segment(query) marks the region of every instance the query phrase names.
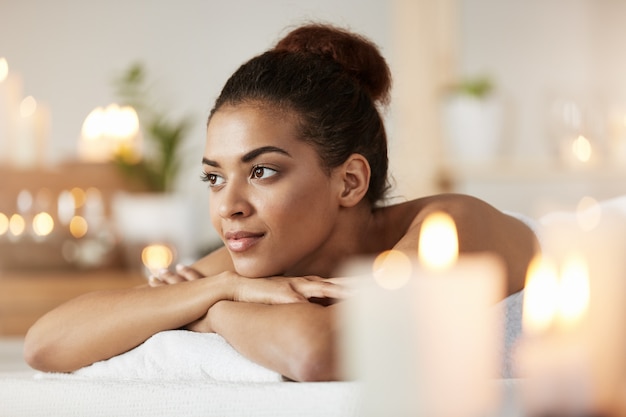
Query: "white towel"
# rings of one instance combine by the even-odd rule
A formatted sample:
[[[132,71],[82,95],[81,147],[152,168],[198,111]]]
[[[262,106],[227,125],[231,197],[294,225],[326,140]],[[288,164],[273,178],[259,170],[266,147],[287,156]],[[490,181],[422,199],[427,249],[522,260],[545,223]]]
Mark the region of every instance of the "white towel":
[[[93,378],[147,380],[201,380],[235,382],[275,382],[284,380],[280,374],[256,364],[240,354],[219,335],[212,333],[200,333],[183,330],[171,330],[155,334],[142,344],[127,352],[106,360],[97,362],[72,373],[79,376]]]

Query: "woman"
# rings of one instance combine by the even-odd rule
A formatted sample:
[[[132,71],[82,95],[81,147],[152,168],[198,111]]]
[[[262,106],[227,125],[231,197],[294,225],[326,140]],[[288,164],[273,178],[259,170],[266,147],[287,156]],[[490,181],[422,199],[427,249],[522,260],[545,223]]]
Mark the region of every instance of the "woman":
[[[210,114],[203,160],[203,180],[209,185],[211,222],[226,245],[188,268],[178,268],[176,273],[164,272],[147,287],[87,294],[53,310],[35,323],[26,336],[25,357],[32,367],[48,371],[70,371],[129,350],[159,331],[179,328],[220,334],[241,354],[292,379],[302,381],[340,379],[334,341],[338,330],[336,305],[329,301],[344,298],[348,293],[340,278],[332,278],[339,265],[351,256],[375,254],[392,248],[416,254],[421,223],[428,214],[441,209],[453,216],[457,224],[460,251],[494,251],[506,261],[509,294],[522,289],[526,267],[534,251],[534,235],[524,224],[477,199],[458,195],[433,196],[386,207],[379,206],[387,188],[387,146],[384,126],[378,107],[387,103],[392,78],[386,63],[375,46],[362,37],[329,26],[307,25],[292,31],[272,49],[242,65],[229,79]]]

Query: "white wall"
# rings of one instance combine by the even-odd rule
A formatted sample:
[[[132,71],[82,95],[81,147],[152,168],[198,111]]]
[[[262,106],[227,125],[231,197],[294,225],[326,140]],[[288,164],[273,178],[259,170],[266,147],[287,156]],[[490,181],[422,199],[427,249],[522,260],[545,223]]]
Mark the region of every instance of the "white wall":
[[[195,126],[190,135],[186,151],[186,169],[180,182],[183,191],[193,195],[202,212],[198,221],[209,228],[205,212],[207,192],[199,180],[201,154],[203,150],[205,119],[225,80],[241,63],[268,48],[286,32],[287,28],[311,20],[322,20],[348,27],[369,37],[388,55],[390,22],[389,6],[385,0],[228,0],[118,0],[96,1],[74,0],[1,0],[0,5],[0,55],[8,59],[11,70],[22,75],[25,95],[31,95],[50,106],[52,115],[51,140],[47,158],[57,161],[74,157],[80,129],[85,117],[93,108],[114,102],[112,78],[134,61],[144,62],[151,78],[159,82],[156,91],[162,94],[164,108],[169,108],[173,115],[190,114],[195,118]]]
[[[553,157],[553,138],[551,134],[551,106],[556,100],[565,99],[578,101],[581,105],[599,113],[599,117],[606,118],[613,107],[623,105],[626,98],[626,57],[623,53],[623,45],[626,38],[626,2],[619,0],[526,0],[460,0],[461,18],[460,45],[460,75],[488,74],[492,76],[499,90],[509,103],[508,114],[507,139],[510,143],[510,155],[522,159],[548,159]]]

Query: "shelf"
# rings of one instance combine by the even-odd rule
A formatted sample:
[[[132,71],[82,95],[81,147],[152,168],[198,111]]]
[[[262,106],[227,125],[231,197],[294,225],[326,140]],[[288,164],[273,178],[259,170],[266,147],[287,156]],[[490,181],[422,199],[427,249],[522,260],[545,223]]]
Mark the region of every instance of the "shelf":
[[[128,288],[144,284],[146,280],[140,273],[126,270],[108,269],[87,271],[20,271],[0,273],[0,336],[22,336],[37,319],[47,312],[61,304],[82,294],[96,290]]]

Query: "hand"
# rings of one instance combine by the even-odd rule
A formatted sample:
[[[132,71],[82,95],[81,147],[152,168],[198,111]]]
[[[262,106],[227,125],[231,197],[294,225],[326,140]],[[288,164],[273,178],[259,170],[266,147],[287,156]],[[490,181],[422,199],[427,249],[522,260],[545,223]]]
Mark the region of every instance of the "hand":
[[[239,276],[233,299],[235,301],[254,302],[266,304],[278,304],[294,302],[305,302],[312,298],[319,299],[342,299],[348,297],[351,292],[348,288],[335,282],[316,276],[292,277],[283,277],[283,276],[264,278],[246,278]]]
[[[175,272],[165,269],[158,271],[149,277],[149,285],[152,287],[178,283],[188,281],[192,281],[198,279],[203,278],[202,274],[196,270],[190,267],[184,265],[178,264],[175,269]]]

